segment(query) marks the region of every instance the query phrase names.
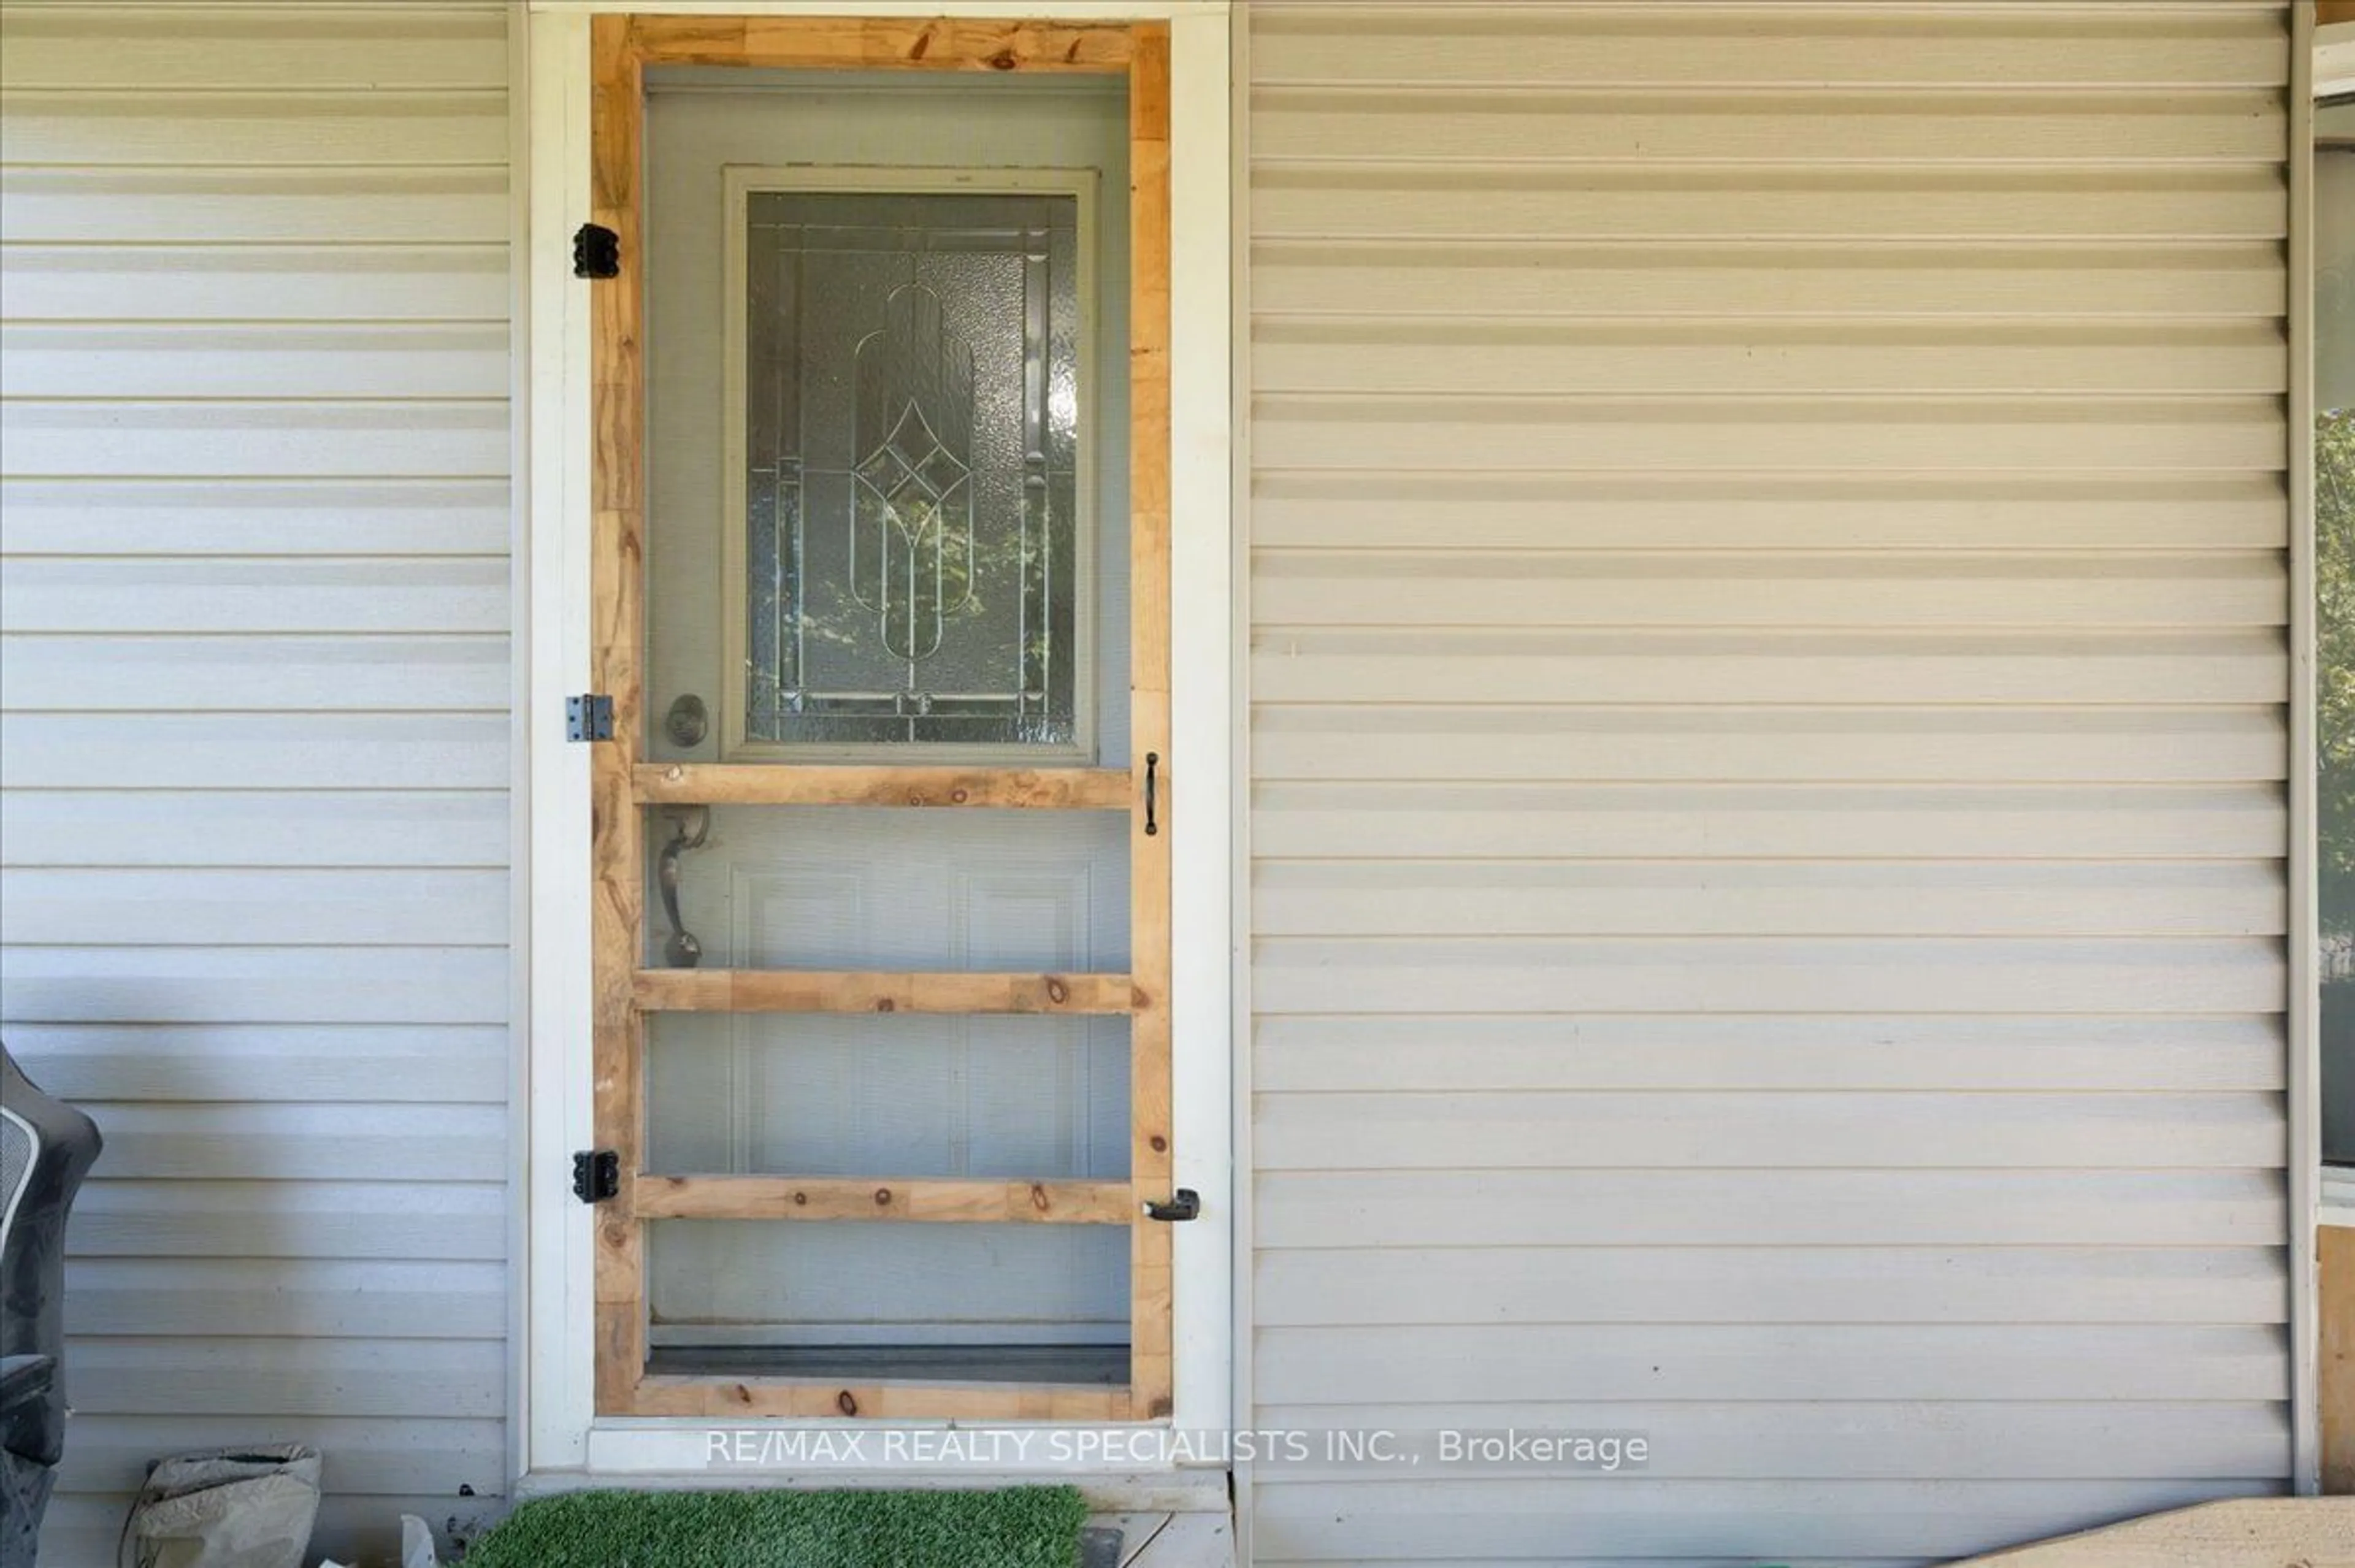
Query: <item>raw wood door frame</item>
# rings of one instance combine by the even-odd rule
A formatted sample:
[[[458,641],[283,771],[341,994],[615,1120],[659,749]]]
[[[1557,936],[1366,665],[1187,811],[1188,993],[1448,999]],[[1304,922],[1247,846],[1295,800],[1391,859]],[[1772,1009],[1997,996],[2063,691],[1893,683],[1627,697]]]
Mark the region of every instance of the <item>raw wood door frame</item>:
[[[619,1154],[620,1191],[597,1212],[595,1264],[595,1412],[602,1415],[928,1417],[966,1419],[1154,1420],[1172,1414],[1173,1379],[1171,1229],[1141,1218],[1142,1203],[1168,1196],[1172,1168],[1170,820],[1170,122],[1168,25],[610,14],[591,19],[592,219],[619,236],[621,276],[591,283],[591,679],[613,701],[613,740],[596,745],[591,766],[594,1124],[598,1146]],[[1131,770],[642,764],[645,414],[643,175],[645,69],[649,64],[1122,74],[1128,81],[1131,180]],[[673,1009],[1124,1013],[1131,1021],[1131,1167],[1127,1183],[923,1181],[662,1176],[643,1171],[645,1014]],[[644,809],[651,804],[720,802],[1125,809],[1131,813],[1131,966],[1124,976],[644,970]],[[1124,1387],[829,1381],[647,1373],[645,1226],[651,1218],[1106,1223],[1118,1212],[1132,1233],[1130,1380]]]

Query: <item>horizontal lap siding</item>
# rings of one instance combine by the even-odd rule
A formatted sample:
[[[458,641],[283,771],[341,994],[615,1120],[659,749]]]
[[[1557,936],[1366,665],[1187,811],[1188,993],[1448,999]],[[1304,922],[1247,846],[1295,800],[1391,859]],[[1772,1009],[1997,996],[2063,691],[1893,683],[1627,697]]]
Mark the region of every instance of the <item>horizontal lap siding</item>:
[[[109,1147],[73,1218],[68,1307],[74,1424],[41,1560],[65,1568],[110,1563],[126,1496],[155,1457],[228,1442],[304,1439],[325,1450],[328,1498],[314,1551],[382,1556],[400,1511],[462,1520],[504,1489],[507,1462],[506,1100],[509,1005],[509,230],[506,16],[497,5],[336,7],[10,6],[0,27],[5,166],[0,183],[0,923],[7,1040],[35,1076],[100,1119]]]
[[[1636,1475],[1382,1476],[1360,1467],[1262,1467],[1251,1522],[1260,1563],[1882,1561],[1955,1555],[2203,1498],[2280,1489],[2289,1474],[2285,1102],[2286,21],[2272,5],[1348,6],[1305,2],[1252,7],[1251,142],[1254,1391],[1259,1424],[1645,1432],[1653,1458]]]

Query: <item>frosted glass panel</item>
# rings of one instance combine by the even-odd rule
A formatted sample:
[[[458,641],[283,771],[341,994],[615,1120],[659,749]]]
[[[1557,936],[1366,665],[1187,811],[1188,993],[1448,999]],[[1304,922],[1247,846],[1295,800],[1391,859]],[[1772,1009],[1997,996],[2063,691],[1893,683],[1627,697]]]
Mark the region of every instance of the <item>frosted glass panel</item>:
[[[1085,587],[1078,474],[1084,421],[1077,197],[1068,195],[751,192],[746,221],[746,738],[754,742],[868,746],[916,743],[1071,749],[1086,741]]]

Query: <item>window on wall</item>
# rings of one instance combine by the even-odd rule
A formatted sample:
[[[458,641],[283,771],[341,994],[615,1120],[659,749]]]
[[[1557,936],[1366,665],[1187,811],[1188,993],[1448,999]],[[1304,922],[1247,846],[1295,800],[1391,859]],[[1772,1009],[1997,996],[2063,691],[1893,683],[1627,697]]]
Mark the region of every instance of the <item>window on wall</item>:
[[[2355,101],[2318,107],[2315,199],[2315,448],[2318,737],[2323,1155],[2327,1163],[2355,1166]]]

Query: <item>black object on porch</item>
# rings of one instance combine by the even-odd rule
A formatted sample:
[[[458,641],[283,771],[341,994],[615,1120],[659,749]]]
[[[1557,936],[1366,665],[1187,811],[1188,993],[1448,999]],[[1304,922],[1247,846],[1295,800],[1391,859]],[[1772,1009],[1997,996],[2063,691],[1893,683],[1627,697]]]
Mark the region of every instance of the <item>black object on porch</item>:
[[[64,1232],[72,1198],[101,1151],[102,1140],[92,1119],[37,1089],[0,1044],[0,1562],[30,1568],[36,1559],[39,1526],[64,1444],[67,1410],[61,1374]]]

